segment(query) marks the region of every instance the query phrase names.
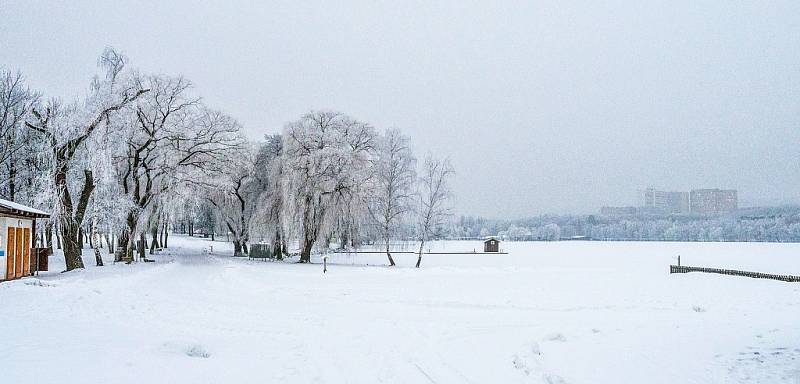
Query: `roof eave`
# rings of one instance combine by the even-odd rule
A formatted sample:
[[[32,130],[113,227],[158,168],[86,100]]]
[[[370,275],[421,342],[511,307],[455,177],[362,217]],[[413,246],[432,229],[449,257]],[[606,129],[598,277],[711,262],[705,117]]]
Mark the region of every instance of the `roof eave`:
[[[36,213],[25,211],[14,209],[4,209],[0,208],[0,215],[6,215],[18,217],[29,218],[49,218],[50,214]]]

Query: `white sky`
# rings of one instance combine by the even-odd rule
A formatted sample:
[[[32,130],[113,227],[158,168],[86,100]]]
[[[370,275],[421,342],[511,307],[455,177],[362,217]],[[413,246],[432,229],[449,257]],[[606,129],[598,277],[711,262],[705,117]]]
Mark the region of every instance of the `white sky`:
[[[455,185],[459,213],[515,217],[545,213],[594,213],[602,205],[634,204],[637,190],[649,185],[677,190],[705,187],[738,188],[745,204],[773,204],[800,201],[800,1],[743,2],[737,1],[550,1],[544,2],[432,1],[295,2],[195,1],[0,1],[0,65],[23,70],[32,85],[49,96],[73,97],[85,91],[101,51],[108,44],[128,54],[133,65],[145,71],[184,75],[193,80],[206,102],[235,116],[253,138],[280,131],[284,123],[312,109],[337,109],[382,128],[396,125],[410,135],[421,158],[427,150],[451,157],[458,172]]]

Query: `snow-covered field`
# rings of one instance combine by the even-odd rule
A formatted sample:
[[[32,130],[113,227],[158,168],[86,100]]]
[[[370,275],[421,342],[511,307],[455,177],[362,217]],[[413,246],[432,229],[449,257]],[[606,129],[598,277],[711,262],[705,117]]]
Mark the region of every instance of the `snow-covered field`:
[[[202,255],[211,241],[173,236],[171,249],[156,256],[157,263],[95,267],[87,251],[87,270],[0,283],[0,383],[635,383],[800,383],[800,284],[698,273],[668,275],[668,266],[679,253],[685,265],[731,268],[800,275],[800,244],[555,242],[551,243],[503,243],[509,255],[426,255],[421,269],[413,269],[414,255],[395,255],[399,267],[387,269],[383,255],[333,256],[326,275],[320,266],[229,258],[230,246],[214,242],[214,255]],[[480,242],[450,242],[431,245],[431,251],[480,249]],[[51,258],[52,271],[63,267],[63,260]]]

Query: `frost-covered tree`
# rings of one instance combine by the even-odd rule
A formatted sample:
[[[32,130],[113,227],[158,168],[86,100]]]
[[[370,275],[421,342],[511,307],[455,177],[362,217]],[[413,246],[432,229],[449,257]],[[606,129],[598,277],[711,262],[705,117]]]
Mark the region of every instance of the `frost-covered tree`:
[[[542,236],[544,240],[553,241],[558,241],[561,237],[561,229],[558,224],[552,223],[543,226]]]
[[[368,178],[370,170],[369,164],[374,153],[376,136],[373,128],[369,125],[337,112],[323,111],[308,113],[296,121],[288,124],[284,130],[283,177],[284,209],[287,222],[291,222],[300,239],[300,262],[305,263],[310,262],[310,255],[313,247],[318,241],[329,237],[333,231],[335,220],[333,213],[337,206],[351,200]]]
[[[67,270],[83,268],[78,238],[91,195],[95,188],[94,166],[80,157],[92,151],[86,146],[91,144],[90,138],[116,114],[121,110],[148,92],[140,83],[123,75],[123,66],[105,66],[101,57],[101,65],[107,72],[101,77],[96,77],[92,84],[88,97],[81,102],[65,106],[54,100],[31,109],[32,118],[26,121],[26,126],[40,135],[47,143],[50,149],[48,162],[52,183],[51,190],[54,197],[53,217],[57,220],[63,243]]]
[[[450,189],[450,179],[456,173],[448,158],[440,159],[428,155],[425,159],[419,181],[420,185],[417,226],[417,235],[420,243],[416,265],[418,269],[421,263],[424,244],[428,240],[443,235],[445,222],[451,214],[451,208],[449,204],[453,194]]]
[[[31,109],[38,101],[39,95],[28,88],[21,72],[14,72],[0,68],[0,195],[13,201],[19,201],[18,193],[21,189],[25,191],[21,196],[32,196],[30,185],[35,182],[36,175],[35,170],[40,162],[38,156],[40,140],[24,126],[24,121]],[[28,200],[22,202],[31,205],[32,201]]]
[[[386,254],[391,267],[396,265],[390,252],[390,240],[398,231],[402,220],[413,208],[413,188],[416,177],[415,170],[415,159],[410,146],[410,140],[397,129],[389,129],[379,141],[376,160],[374,166],[373,182],[374,186],[369,200],[369,212],[378,229],[385,246]]]
[[[260,147],[256,156],[253,176],[255,184],[262,190],[258,198],[254,225],[262,235],[262,238],[268,239],[272,246],[272,254],[280,261],[287,252],[286,244],[286,223],[284,219],[285,197],[283,188],[284,178],[283,140],[281,135],[268,135],[265,142]]]
[[[221,158],[220,173],[218,177],[213,178],[207,186],[208,192],[206,198],[216,209],[217,213],[232,237],[234,248],[234,256],[239,256],[243,253],[248,253],[248,242],[250,238],[250,230],[261,199],[261,195],[265,192],[265,184],[269,180],[263,180],[256,177],[257,155],[256,149],[251,146],[246,146],[240,150],[230,152],[229,156]]]
[[[120,234],[118,259],[131,256],[132,248],[131,237],[141,233],[146,229],[149,216],[157,212],[150,207],[181,182],[209,176],[218,172],[213,166],[219,163],[218,158],[225,157],[228,151],[236,150],[241,143],[238,123],[229,116],[206,107],[200,103],[199,98],[191,93],[191,82],[181,77],[171,77],[159,75],[140,76],[140,82],[151,91],[128,109],[128,121],[118,129],[119,139],[115,141],[119,147],[116,152],[117,174],[121,192],[133,203],[126,216],[126,229]]]

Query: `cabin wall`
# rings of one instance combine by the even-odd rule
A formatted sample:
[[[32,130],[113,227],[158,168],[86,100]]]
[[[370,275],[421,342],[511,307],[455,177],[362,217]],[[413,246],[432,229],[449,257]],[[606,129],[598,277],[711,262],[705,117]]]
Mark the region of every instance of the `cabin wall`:
[[[32,219],[18,218],[4,216],[0,216],[0,251],[2,252],[2,256],[0,256],[0,280],[5,280],[7,273],[8,241],[7,236],[9,227],[18,228],[27,228],[31,229],[31,238],[26,247],[31,248],[34,235],[32,234],[33,221]]]

